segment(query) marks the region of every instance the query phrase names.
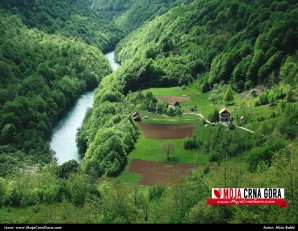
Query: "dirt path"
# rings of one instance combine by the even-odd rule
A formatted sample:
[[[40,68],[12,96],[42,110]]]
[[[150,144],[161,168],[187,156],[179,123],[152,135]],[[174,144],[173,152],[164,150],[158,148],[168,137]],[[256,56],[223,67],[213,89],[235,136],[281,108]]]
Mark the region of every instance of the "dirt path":
[[[198,113],[184,113],[182,114],[189,115],[196,115],[202,118],[203,120],[205,118],[202,114]],[[235,127],[251,133],[255,133],[255,132],[249,129],[239,126],[235,126]],[[205,119],[206,123],[211,124],[212,124],[210,121],[206,120]]]
[[[251,133],[255,133],[255,132],[246,128],[239,126],[237,126],[235,127],[246,131]]]
[[[198,113],[197,113],[191,112],[193,113],[183,113],[183,115],[196,115],[200,117],[202,118],[200,119],[204,119],[205,118],[202,114]],[[206,121],[205,119],[206,123],[211,124],[213,124],[208,120],[206,119]]]

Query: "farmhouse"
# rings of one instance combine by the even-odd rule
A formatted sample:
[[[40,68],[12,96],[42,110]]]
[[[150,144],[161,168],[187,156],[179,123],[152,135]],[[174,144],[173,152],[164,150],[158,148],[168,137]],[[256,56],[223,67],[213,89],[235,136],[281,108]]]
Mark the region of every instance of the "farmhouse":
[[[176,101],[171,102],[169,103],[169,107],[170,107],[175,109],[180,108],[180,103]]]
[[[141,117],[139,113],[140,112],[137,112],[133,113],[133,120],[136,121],[141,121]]]
[[[223,108],[219,113],[219,121],[222,123],[230,123],[231,121],[231,115],[230,111],[226,108]]]

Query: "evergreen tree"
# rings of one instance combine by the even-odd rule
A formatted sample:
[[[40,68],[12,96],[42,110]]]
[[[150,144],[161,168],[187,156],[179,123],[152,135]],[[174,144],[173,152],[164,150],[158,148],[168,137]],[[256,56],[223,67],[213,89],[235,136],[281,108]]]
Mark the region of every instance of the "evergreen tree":
[[[233,93],[230,86],[229,85],[224,95],[224,99],[223,99],[226,104],[229,105],[232,100],[233,102],[234,98]]]

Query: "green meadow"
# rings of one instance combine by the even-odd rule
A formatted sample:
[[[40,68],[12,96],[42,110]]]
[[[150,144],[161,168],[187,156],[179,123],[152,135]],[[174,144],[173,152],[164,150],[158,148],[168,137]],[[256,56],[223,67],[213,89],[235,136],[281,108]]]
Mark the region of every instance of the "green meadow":
[[[183,111],[183,116],[168,116],[164,114],[157,114],[142,110],[136,109],[141,115],[143,119],[142,123],[159,124],[195,124],[196,126],[194,133],[199,141],[204,141],[209,134],[217,128],[210,125],[203,125],[201,118],[198,114],[202,114],[206,120],[208,116],[216,107],[219,111],[226,106],[222,102],[217,104],[211,101],[211,95],[213,91],[206,93],[202,93],[196,88],[196,84],[192,82],[189,86],[164,88],[152,88],[142,91],[145,93],[151,91],[155,97],[162,96],[172,96],[176,97],[183,96],[188,96],[191,100],[188,102],[179,102]],[[186,150],[183,146],[183,139],[177,139],[171,140],[175,146],[175,150],[170,155],[170,160],[166,161],[166,156],[162,151],[162,146],[166,139],[147,139],[142,133],[137,142],[133,151],[128,156],[128,164],[117,179],[127,183],[133,183],[138,182],[142,177],[138,174],[129,172],[130,163],[134,159],[162,162],[182,163],[205,164],[209,164],[209,156],[203,151],[201,146],[195,150]],[[234,100],[228,107],[238,126],[242,126],[253,131],[264,132],[264,127],[270,126],[274,126],[279,122],[280,108],[278,105],[273,106],[267,105],[255,106],[255,98],[251,97],[244,97],[243,94],[238,94],[233,92]],[[241,115],[246,117],[246,123],[241,123],[240,119]],[[190,107],[196,109],[194,113],[189,112]],[[145,115],[148,119],[144,119]]]
[[[162,162],[179,163],[185,163],[196,164],[200,165],[209,163],[209,158],[208,154],[204,153],[201,146],[197,149],[193,150],[188,150],[184,149],[183,144],[183,139],[151,139],[145,138],[142,133],[139,139],[138,139],[134,149],[128,156],[128,163],[123,171],[117,179],[127,183],[135,183],[139,181],[141,177],[139,174],[129,172],[130,163],[134,159]],[[203,126],[202,122],[198,120],[182,120],[182,119],[178,122],[162,120],[150,120],[150,119],[146,121],[151,123],[155,122],[158,124],[185,124],[189,123],[196,124],[196,128],[194,130],[196,137],[200,140],[205,140],[208,133],[215,129],[215,128],[209,125],[208,127]],[[167,161],[165,153],[162,152],[162,146],[165,141],[170,141],[174,143],[175,149],[170,155],[170,159],[171,160]]]

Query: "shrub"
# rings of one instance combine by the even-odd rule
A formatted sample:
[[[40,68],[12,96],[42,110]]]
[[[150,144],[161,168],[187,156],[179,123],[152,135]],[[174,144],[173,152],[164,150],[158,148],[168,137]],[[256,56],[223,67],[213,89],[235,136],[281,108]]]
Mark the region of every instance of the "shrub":
[[[234,124],[230,124],[228,128],[231,130],[234,130],[236,128]]]
[[[65,178],[65,179],[69,177],[71,173],[78,173],[79,171],[79,163],[75,160],[71,160],[66,162],[65,163],[58,167],[56,175],[60,178]]]
[[[171,107],[170,106],[167,110],[166,114],[169,116],[175,116],[175,110]]]
[[[189,150],[198,148],[199,144],[198,140],[197,140],[195,135],[191,136],[193,137],[186,137],[183,141],[183,145],[184,149],[189,149]]]
[[[160,198],[165,190],[165,187],[163,185],[159,184],[158,184],[154,186],[149,189],[149,200],[155,200]]]
[[[211,112],[208,116],[209,121],[213,123],[215,123],[219,121],[219,111],[216,107],[213,111],[214,112]]]

